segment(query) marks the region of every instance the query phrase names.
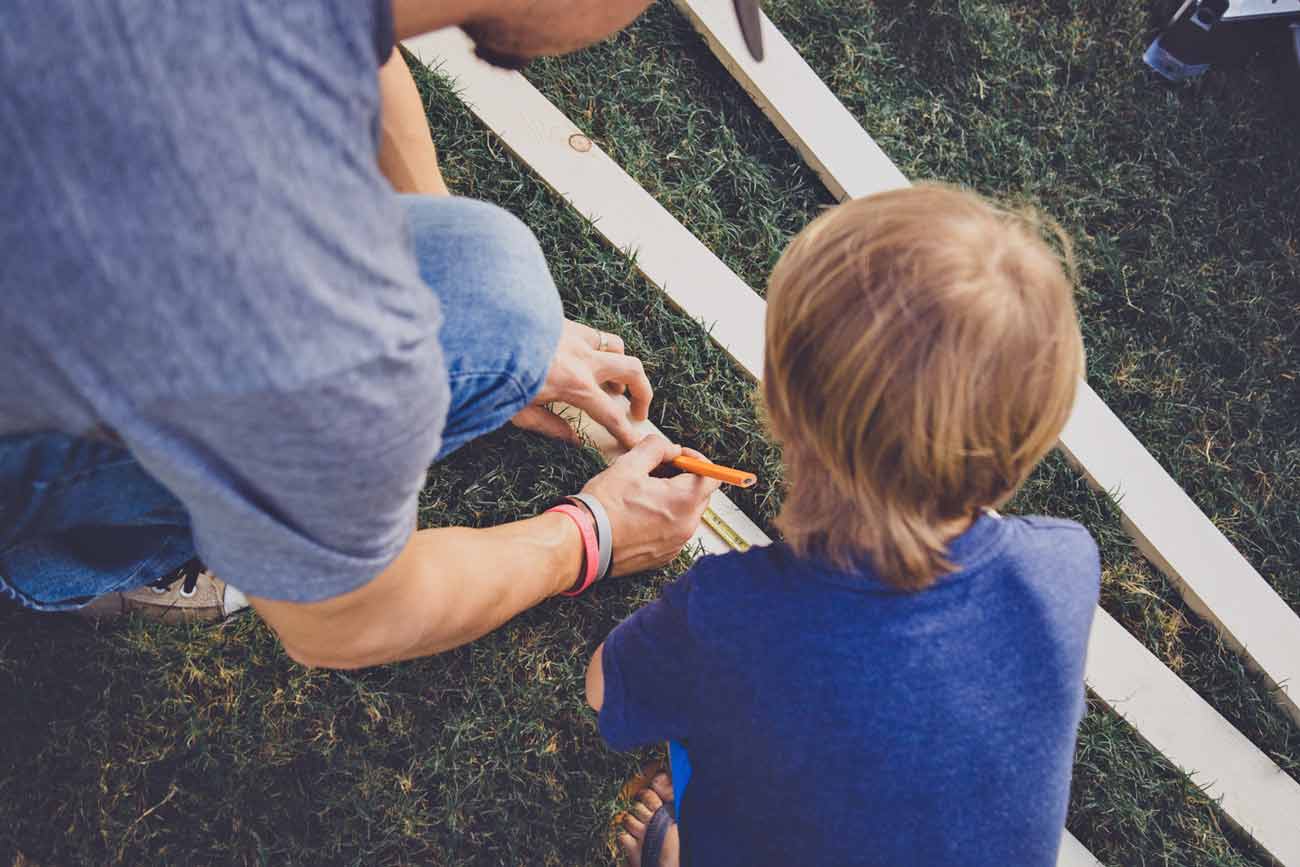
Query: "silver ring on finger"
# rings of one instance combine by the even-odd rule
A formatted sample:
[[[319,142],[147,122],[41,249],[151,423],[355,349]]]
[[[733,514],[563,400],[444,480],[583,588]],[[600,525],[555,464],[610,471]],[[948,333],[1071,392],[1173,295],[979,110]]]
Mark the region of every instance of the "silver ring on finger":
[[[599,334],[599,341],[597,351],[603,352],[606,351],[609,344],[609,334],[602,331]]]

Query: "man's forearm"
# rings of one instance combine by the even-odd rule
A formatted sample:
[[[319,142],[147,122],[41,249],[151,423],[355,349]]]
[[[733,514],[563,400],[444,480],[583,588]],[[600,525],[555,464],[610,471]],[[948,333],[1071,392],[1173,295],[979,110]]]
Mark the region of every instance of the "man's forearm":
[[[303,664],[332,668],[358,668],[434,654],[462,645],[491,631],[518,614],[574,584],[582,563],[582,547],[577,529],[569,518],[558,513],[545,515],[488,529],[442,528],[415,532],[397,559],[374,580],[355,591],[324,602],[301,604],[252,598],[253,606],[278,634],[288,654]]]
[[[419,92],[399,48],[395,47],[389,59],[379,71],[379,85],[381,100],[381,139],[378,159],[381,171],[398,192],[446,196],[449,192],[442,175]]]

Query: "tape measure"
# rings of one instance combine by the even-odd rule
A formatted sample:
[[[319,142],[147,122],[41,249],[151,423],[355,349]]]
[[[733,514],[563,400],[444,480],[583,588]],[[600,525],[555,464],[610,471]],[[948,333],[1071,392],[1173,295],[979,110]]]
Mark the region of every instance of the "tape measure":
[[[710,507],[707,507],[702,516],[703,523],[719,535],[728,546],[737,552],[744,552],[750,548],[751,544],[746,540]]]

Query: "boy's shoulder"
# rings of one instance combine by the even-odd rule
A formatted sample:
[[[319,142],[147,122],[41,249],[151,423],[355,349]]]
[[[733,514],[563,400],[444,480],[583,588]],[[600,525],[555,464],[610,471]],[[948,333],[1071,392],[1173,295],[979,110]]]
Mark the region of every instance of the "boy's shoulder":
[[[1031,529],[1045,531],[1052,531],[1056,530],[1086,535],[1091,537],[1089,531],[1081,524],[1073,520],[1064,518],[1038,515],[1028,515],[1026,516],[1001,516],[1005,519],[1018,522]]]
[[[734,589],[761,586],[774,582],[783,583],[793,577],[792,573],[807,571],[811,564],[796,556],[784,543],[775,542],[767,545],[754,546],[744,551],[734,551],[722,554],[705,555],[699,558],[683,578],[691,589],[723,592]]]
[[[1091,533],[1077,522],[1065,519],[1036,516],[1003,517],[1007,527],[1007,541],[1000,552],[999,565],[1017,575],[1024,584],[1032,585],[1063,602],[1068,601],[1092,608],[1100,591],[1101,566],[1099,549]]]
[[[706,555],[698,558],[687,572],[665,586],[664,596],[670,603],[698,615],[704,610],[741,608],[756,603],[773,591],[786,591],[807,581],[809,564],[797,557],[780,541],[768,545],[754,546],[745,551]]]
[[[1064,555],[1077,554],[1090,561],[1099,561],[1099,552],[1094,538],[1084,526],[1072,520],[1054,517],[1036,516],[1005,516],[1001,519],[1008,524],[1012,534],[1012,551],[1024,554],[1048,554],[1058,557]]]
[[[745,551],[700,557],[687,573],[672,584],[679,601],[742,596],[753,597],[771,592],[796,590],[807,593],[820,584],[829,589],[848,589],[882,592],[891,595],[897,592],[878,580],[841,572],[818,560],[798,556],[788,545],[778,541],[770,545],[753,547]],[[1056,582],[1063,577],[1083,579],[1071,584],[1095,595],[1100,581],[1100,554],[1093,536],[1083,525],[1068,519],[1039,516],[999,516],[1001,543],[993,542],[997,553],[975,568],[1001,567],[1034,579]]]

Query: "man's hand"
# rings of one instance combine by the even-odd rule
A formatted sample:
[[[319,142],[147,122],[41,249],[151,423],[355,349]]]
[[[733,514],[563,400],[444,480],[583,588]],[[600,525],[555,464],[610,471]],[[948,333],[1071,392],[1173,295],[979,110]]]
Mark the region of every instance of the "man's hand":
[[[562,418],[546,409],[545,404],[562,401],[586,413],[594,421],[609,430],[622,445],[632,447],[640,438],[633,425],[647,418],[653,391],[639,359],[625,355],[624,341],[616,335],[599,331],[582,324],[566,320],[558,348],[547,373],[546,380],[532,405],[519,413],[512,420],[516,426],[575,443],[579,440],[577,435]],[[621,397],[626,390],[630,399],[631,419]]]
[[[654,470],[685,452],[696,457],[704,456],[670,443],[662,437],[653,435],[646,437],[584,486],[583,491],[596,497],[608,512],[612,530],[613,554],[612,575],[623,575],[661,566],[679,553],[697,528],[710,496],[721,485],[718,481],[685,473],[667,479],[650,476]]]
[[[325,601],[303,603],[251,598],[252,605],[279,636],[290,656],[304,664],[335,668],[357,668],[437,653],[465,643],[491,631],[515,615],[572,586],[582,564],[582,545],[576,525],[565,515],[547,514],[487,529],[448,527],[416,531],[398,557],[377,577],[354,590]],[[614,573],[620,575],[664,565],[686,545],[718,482],[689,474],[668,478],[651,477],[650,473],[685,450],[658,436],[648,436],[582,489],[598,498],[608,511],[613,532]]]

